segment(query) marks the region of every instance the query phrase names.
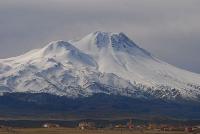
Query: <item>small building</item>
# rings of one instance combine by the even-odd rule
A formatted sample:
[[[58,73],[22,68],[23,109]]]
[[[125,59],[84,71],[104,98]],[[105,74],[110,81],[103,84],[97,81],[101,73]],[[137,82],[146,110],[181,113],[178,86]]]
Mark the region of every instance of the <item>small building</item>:
[[[114,127],[112,123],[108,124],[109,125],[105,127],[108,129],[113,129]]]
[[[150,123],[147,128],[149,130],[154,130],[158,128],[159,127],[155,124],[152,124]]]
[[[161,131],[171,131],[172,127],[168,126],[170,125],[161,124],[163,125],[159,125],[161,126],[159,127]]]
[[[200,134],[200,128],[196,128],[193,130],[193,134]]]
[[[46,123],[41,126],[44,128],[59,128],[61,126],[59,124],[47,123]]]
[[[134,127],[134,125],[131,119],[127,124],[128,129],[133,129]]]
[[[118,124],[116,126],[115,124],[115,128],[119,129],[126,128],[128,127],[126,125]]]
[[[185,130],[187,132],[192,132],[193,131],[192,127],[186,127]]]
[[[192,128],[193,130],[198,129],[200,129],[200,126],[193,126]]]
[[[193,126],[192,128],[192,132],[195,134],[200,134],[200,126]]]
[[[91,122],[81,122],[78,124],[78,128],[82,129],[80,130],[89,129],[95,129],[95,123]]]

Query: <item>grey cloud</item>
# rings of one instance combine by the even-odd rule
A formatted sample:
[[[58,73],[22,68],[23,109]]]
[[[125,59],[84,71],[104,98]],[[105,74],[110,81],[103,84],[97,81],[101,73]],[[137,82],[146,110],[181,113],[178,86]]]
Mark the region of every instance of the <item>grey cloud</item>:
[[[200,50],[200,26],[199,28],[200,20],[200,7],[199,9],[200,1],[198,0],[169,0],[165,1],[161,0],[86,0],[40,0],[8,0],[6,1],[0,1],[0,58],[15,56],[35,48],[41,47],[53,40],[80,38],[86,34],[95,31],[100,30],[118,32],[122,31],[126,34],[142,47],[148,50],[158,57],[172,64],[188,70],[200,73],[200,53],[197,51]]]

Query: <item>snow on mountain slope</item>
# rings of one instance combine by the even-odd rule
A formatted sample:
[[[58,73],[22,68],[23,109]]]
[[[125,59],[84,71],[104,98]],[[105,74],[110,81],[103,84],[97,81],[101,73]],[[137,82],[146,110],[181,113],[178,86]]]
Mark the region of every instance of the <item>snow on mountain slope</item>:
[[[122,33],[94,32],[77,41],[68,41],[70,42],[58,41],[52,42],[43,48],[34,50],[20,56],[6,59],[0,59],[0,92],[42,92],[71,97],[85,96],[89,96],[97,93],[116,94],[134,97],[153,97],[167,99],[175,99],[180,97],[187,99],[198,100],[200,95],[200,75],[177,68],[158,59],[145,50],[139,47],[124,34]]]
[[[112,93],[116,94],[120,93],[125,95],[129,95],[129,90],[127,89],[124,93],[123,89],[127,88],[131,89],[130,93],[134,94],[135,87],[128,81],[121,78],[113,74],[105,73],[101,73],[96,70],[97,66],[98,66],[95,60],[90,56],[82,52],[67,42],[61,41],[57,41],[49,44],[41,49],[35,50],[21,56],[7,59],[0,60],[1,66],[1,70],[5,70],[0,74],[0,91],[5,92],[5,91],[12,92],[41,92],[50,93],[58,95],[65,95],[70,97],[85,96],[91,95],[94,93],[99,93],[99,92],[108,94]],[[104,87],[106,89],[100,89]]]
[[[158,87],[163,86],[170,87],[171,89],[175,88],[179,90],[183,96],[188,97],[193,97],[200,93],[199,87],[200,81],[200,75],[196,74],[180,69],[161,61],[153,56],[148,52],[138,46],[130,40],[127,36],[122,33],[112,33],[100,32],[96,32],[90,34],[79,41],[75,42],[70,42],[81,50],[92,56],[98,64],[98,71],[108,73],[113,73],[125,79],[129,80],[133,83],[135,82],[140,83],[149,87]],[[191,85],[195,85],[199,88],[191,88]]]

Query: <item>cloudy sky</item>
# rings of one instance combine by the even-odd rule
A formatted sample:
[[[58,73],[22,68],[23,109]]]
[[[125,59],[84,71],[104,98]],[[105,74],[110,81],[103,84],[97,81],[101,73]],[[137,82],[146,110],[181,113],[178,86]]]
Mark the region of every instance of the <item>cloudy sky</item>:
[[[62,40],[77,39],[91,32],[98,31],[124,32],[136,43],[161,59],[169,63],[194,72],[200,73],[200,0],[0,0],[0,58],[4,58],[18,55],[26,52],[29,50],[43,46],[49,42],[55,40]]]

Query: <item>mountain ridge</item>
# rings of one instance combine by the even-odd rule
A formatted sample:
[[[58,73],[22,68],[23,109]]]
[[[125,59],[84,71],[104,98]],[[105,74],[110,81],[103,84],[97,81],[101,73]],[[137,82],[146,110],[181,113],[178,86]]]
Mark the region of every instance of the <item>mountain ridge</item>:
[[[48,93],[56,95],[65,96],[76,98],[81,96],[86,97],[99,93],[127,96],[135,98],[147,98],[150,96],[157,98],[169,100],[175,100],[178,98],[183,98],[187,100],[195,100],[200,101],[199,97],[200,95],[200,75],[179,69],[158,59],[147,51],[137,45],[123,33],[102,32],[98,31],[85,36],[82,39],[74,41],[55,41],[50,43],[42,48],[31,51],[23,55],[6,59],[0,59],[0,93],[9,92],[19,92],[42,93]]]

